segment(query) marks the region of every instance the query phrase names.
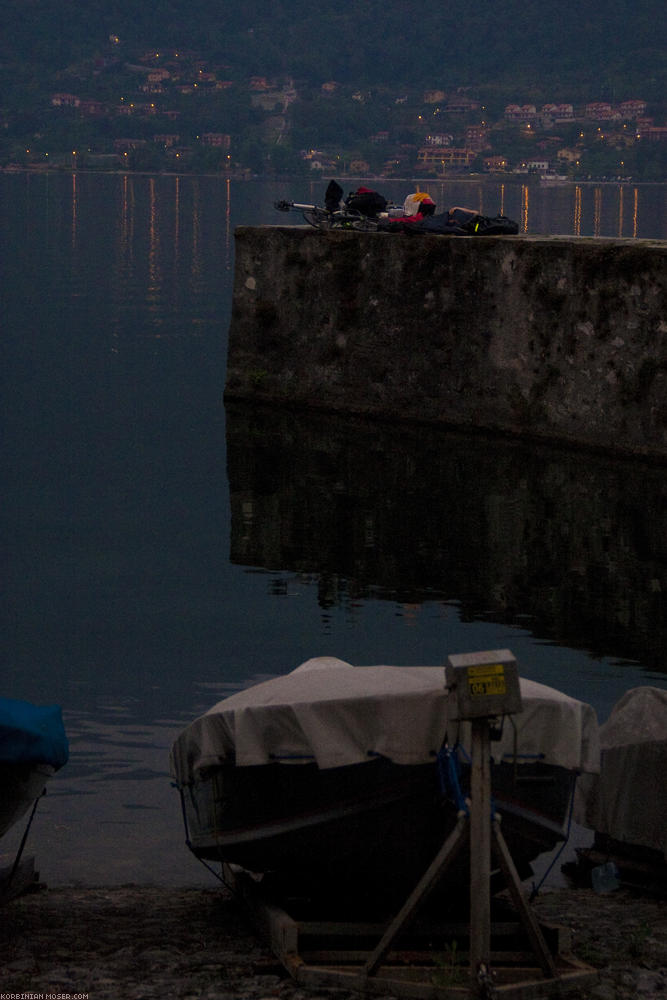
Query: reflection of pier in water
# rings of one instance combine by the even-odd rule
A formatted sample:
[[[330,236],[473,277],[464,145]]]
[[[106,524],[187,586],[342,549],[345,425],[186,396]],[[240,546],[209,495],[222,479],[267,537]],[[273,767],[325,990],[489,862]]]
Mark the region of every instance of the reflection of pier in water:
[[[602,654],[635,658],[656,671],[667,669],[663,654],[667,644],[667,487],[663,469],[606,458],[424,428],[391,426],[348,419],[260,410],[234,405],[227,412],[228,460],[232,510],[231,559],[236,563],[317,575],[322,606],[330,606],[344,595],[387,597],[407,603],[438,599],[460,601],[463,618],[483,618],[530,627],[534,634]]]

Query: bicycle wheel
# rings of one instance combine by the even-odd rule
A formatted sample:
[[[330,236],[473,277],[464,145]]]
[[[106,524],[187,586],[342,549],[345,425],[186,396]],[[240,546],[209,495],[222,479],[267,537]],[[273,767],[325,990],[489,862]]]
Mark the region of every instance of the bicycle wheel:
[[[377,231],[378,226],[376,220],[366,217],[361,217],[361,218],[352,222],[352,228],[357,231],[367,231],[365,232]]]
[[[346,209],[341,209],[331,214],[331,227],[338,229],[350,229],[354,228],[354,224],[363,218],[360,213]]]
[[[345,209],[335,213],[332,216],[332,225],[336,228],[340,228],[359,231],[371,231],[377,228],[376,223],[371,219],[359,212],[354,210]]]
[[[306,222],[312,226],[319,229],[328,229],[332,227],[331,214],[325,210],[317,207],[303,211],[303,217]]]

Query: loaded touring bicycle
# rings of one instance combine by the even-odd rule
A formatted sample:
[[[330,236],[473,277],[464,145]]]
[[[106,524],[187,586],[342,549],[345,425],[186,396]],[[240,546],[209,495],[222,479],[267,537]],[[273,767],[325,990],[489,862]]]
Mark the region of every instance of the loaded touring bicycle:
[[[501,214],[492,217],[484,216],[472,209],[457,206],[436,215],[434,203],[423,193],[413,196],[422,200],[411,214],[402,207],[396,207],[380,194],[365,187],[360,187],[343,199],[343,190],[336,181],[330,180],[325,193],[325,207],[285,200],[273,202],[277,211],[288,212],[292,210],[300,212],[307,223],[321,230],[340,229],[402,233],[464,236],[517,235],[518,224]]]

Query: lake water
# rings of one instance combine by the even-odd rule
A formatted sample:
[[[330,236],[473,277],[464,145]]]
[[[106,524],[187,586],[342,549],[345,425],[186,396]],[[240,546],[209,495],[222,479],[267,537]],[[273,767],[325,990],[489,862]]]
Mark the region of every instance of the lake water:
[[[400,428],[325,417],[309,418],[222,405],[236,225],[301,221],[273,211],[276,198],[322,201],[324,185],[226,181],[218,178],[0,174],[1,236],[4,597],[2,608],[2,694],[63,707],[72,756],[40,803],[29,843],[49,884],[146,882],[174,885],[212,882],[184,847],[179,804],[168,775],[168,750],[179,729],[226,694],[324,653],[358,663],[436,664],[453,652],[510,647],[526,675],[589,701],[603,720],[622,692],[641,683],[667,687],[667,478],[664,468],[423,429]],[[430,185],[438,206],[465,204],[491,215],[502,209],[526,232],[667,239],[667,186],[558,185],[465,181]],[[409,184],[381,184],[382,192],[402,202]],[[8,854],[21,834],[16,829],[0,846]]]

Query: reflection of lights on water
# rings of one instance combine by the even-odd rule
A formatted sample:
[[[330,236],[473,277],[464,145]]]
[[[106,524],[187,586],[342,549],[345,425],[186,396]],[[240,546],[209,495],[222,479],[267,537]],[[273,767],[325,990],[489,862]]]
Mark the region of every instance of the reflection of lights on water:
[[[529,187],[524,184],[521,190],[521,231],[525,233],[528,231],[529,201]]]
[[[225,264],[226,270],[230,270],[232,261],[231,219],[231,181],[228,176],[225,183]]]
[[[594,205],[593,228],[593,234],[596,238],[600,236],[601,228],[602,190],[600,187],[596,187],[594,193]]]
[[[183,287],[182,282],[171,277],[189,278],[190,291],[198,292],[204,275],[205,216],[203,209],[205,202],[198,177],[185,180],[178,175],[168,179],[159,177],[137,177],[125,172],[120,179],[117,237],[114,241],[116,299],[119,318],[127,315],[125,290],[130,280],[138,292],[144,275],[143,295],[151,318],[150,326],[139,334],[149,338],[164,337],[169,310],[164,309],[165,297],[172,301],[176,312]],[[226,246],[229,270],[232,256],[231,196],[230,183],[226,178],[225,199]],[[190,316],[187,324],[194,334],[196,325],[206,321],[198,316]],[[116,340],[112,349],[117,351],[120,343]],[[185,196],[191,194],[192,200],[185,201]],[[142,270],[142,258],[147,270]]]
[[[77,175],[74,170],[72,173],[72,217],[71,230],[72,248],[74,249],[76,245],[77,231],[78,196],[77,195]]]
[[[160,302],[161,280],[161,274],[159,260],[159,239],[158,216],[155,179],[150,177],[149,182],[149,250],[148,254],[149,274],[149,283],[147,291],[147,301],[154,303],[156,309]]]
[[[174,259],[177,263],[179,259],[180,214],[180,178],[178,175],[175,179],[175,194],[174,203],[175,207],[174,212]]]
[[[573,227],[573,233],[576,237],[581,235],[582,209],[582,189],[578,184],[575,188],[574,210]]]
[[[201,221],[200,202],[200,187],[199,180],[195,178],[193,182],[192,230],[192,249],[191,272],[194,286],[194,279],[198,279],[201,275],[202,263]]]
[[[401,617],[408,626],[414,626],[418,624],[417,620],[421,605],[417,603],[403,603],[399,605],[399,609],[397,612],[397,617]]]

